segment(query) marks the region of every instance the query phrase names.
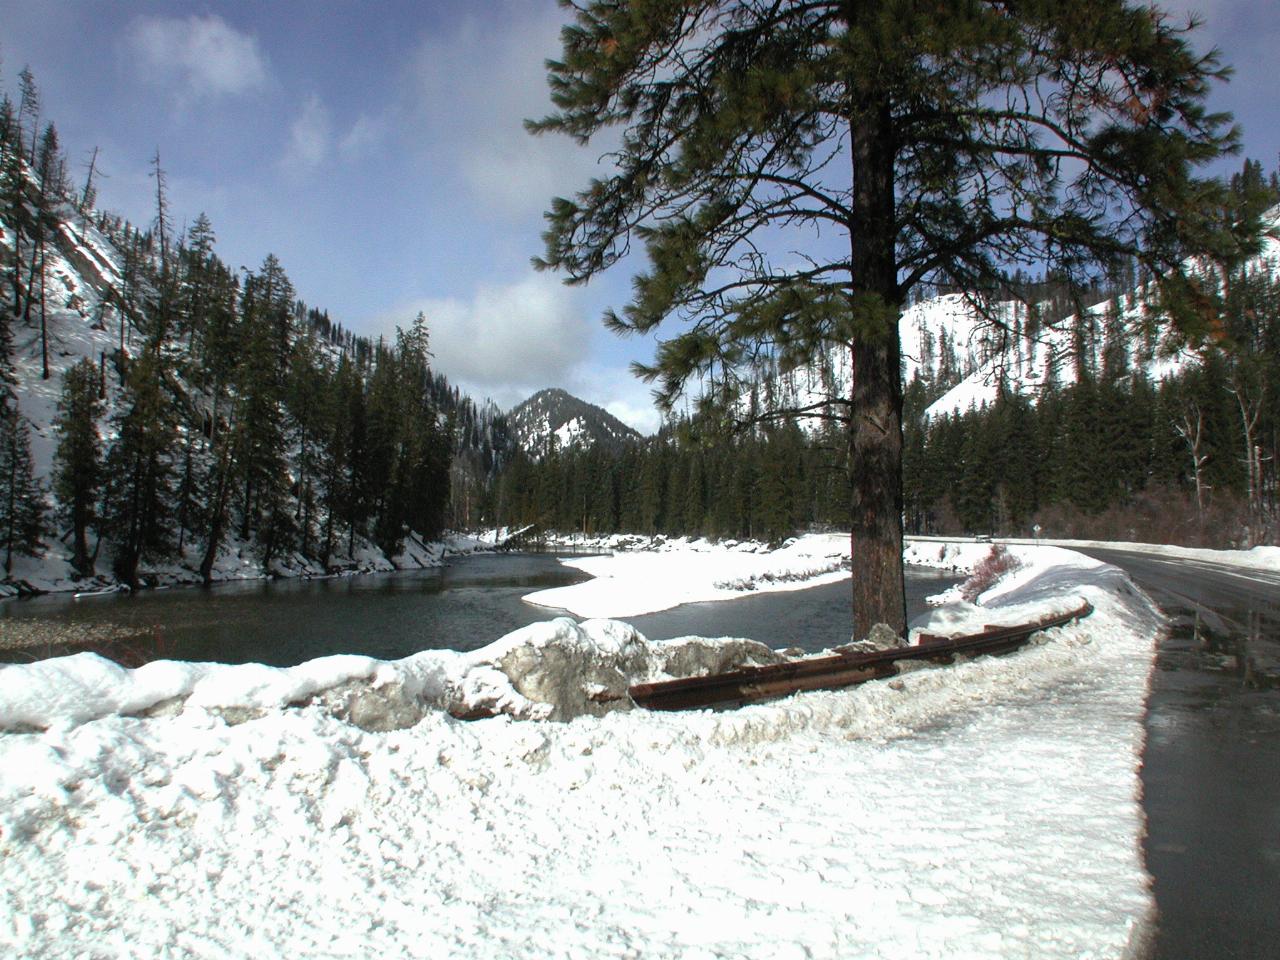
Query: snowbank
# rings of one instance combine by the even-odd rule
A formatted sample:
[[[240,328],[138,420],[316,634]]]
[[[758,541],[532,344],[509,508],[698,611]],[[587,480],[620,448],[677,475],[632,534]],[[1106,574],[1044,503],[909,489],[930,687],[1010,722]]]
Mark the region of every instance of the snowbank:
[[[0,951],[20,955],[542,957],[1126,957],[1140,954],[1153,904],[1137,846],[1142,827],[1137,774],[1144,698],[1159,618],[1118,570],[1064,551],[1025,549],[1022,568],[971,604],[942,607],[917,626],[937,631],[1017,618],[1084,597],[1097,607],[1089,621],[1054,630],[1018,654],[905,672],[892,682],[807,694],[731,712],[584,714],[564,723],[524,722],[507,715],[465,724],[441,710],[425,710],[410,728],[371,733],[334,710],[335,691],[400,689],[400,704],[467,687],[475,704],[508,701],[514,714],[550,716],[537,686],[549,677],[604,702],[609,670],[661,673],[670,650],[617,623],[560,620],[525,628],[478,652],[386,662],[333,657],[287,670],[162,664],[121,672],[91,657],[0,668],[0,709],[38,731],[0,734]],[[582,669],[538,671],[537,662],[564,653]],[[129,716],[159,696],[153,714]],[[76,704],[95,701],[92,721]]]
[[[1237,568],[1243,570],[1266,572],[1280,572],[1280,546],[1261,545],[1245,550],[1227,550],[1185,547],[1170,545],[1114,541],[1053,540],[1046,542],[1067,548],[1094,548],[1133,552]],[[1034,541],[1015,540],[1010,543],[1033,543]]]
[[[1280,572],[1280,546],[1263,545],[1243,550],[1196,548],[1139,542],[1060,539],[1025,539],[1000,537],[997,542],[1009,546],[1051,546],[1069,549],[1093,549],[1130,552],[1261,572]],[[904,557],[909,562],[924,562],[916,558],[949,557],[944,566],[950,569],[953,560],[958,565],[953,569],[962,569],[965,563],[984,555],[993,543],[970,538],[915,537],[907,539]]]
[[[476,651],[428,650],[395,662],[350,655],[327,656],[285,669],[250,663],[235,665],[157,661],[129,670],[91,652],[0,668],[0,730],[29,731],[76,725],[111,715],[146,716],[198,708],[238,723],[286,707],[319,704],[332,714],[367,729],[384,731],[412,726],[433,710],[468,718],[508,714],[521,719],[564,720],[632,707],[625,688],[634,683],[729,670],[741,666],[778,662],[782,657],[756,641],[689,638],[652,645],[628,624],[609,620],[576,622],[568,617],[526,626]]]

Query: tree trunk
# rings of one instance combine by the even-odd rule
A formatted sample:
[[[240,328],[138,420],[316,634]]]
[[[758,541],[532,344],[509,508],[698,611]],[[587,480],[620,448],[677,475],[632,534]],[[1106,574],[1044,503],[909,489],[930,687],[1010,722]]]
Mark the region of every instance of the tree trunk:
[[[251,472],[246,477],[245,484],[242,521],[240,531],[240,537],[242,541],[248,541],[252,527],[251,521],[252,517],[252,503],[253,485]]]
[[[202,558],[199,571],[203,583],[207,586],[212,582],[212,571],[223,537],[226,519],[228,493],[230,488],[229,466],[225,453],[220,457],[217,490],[212,507],[211,523],[205,552]]]
[[[16,527],[15,519],[17,498],[16,493],[17,464],[16,451],[10,450],[10,464],[7,494],[7,511],[5,515],[5,553],[4,572],[7,577],[12,571],[12,561]],[[14,417],[18,416],[15,410]]]
[[[48,345],[46,291],[45,277],[46,273],[46,256],[42,242],[41,249],[41,261],[39,274],[40,288],[40,319],[42,370],[42,379],[47,381],[50,377]]]
[[[902,558],[903,533],[902,518],[903,391],[901,381],[898,319],[902,300],[897,280],[893,129],[888,96],[879,90],[853,99],[860,107],[851,120],[851,150],[853,170],[853,215],[849,226],[851,258],[851,305],[850,342],[853,376],[849,447],[853,638],[864,638],[874,624],[885,623],[901,635],[906,631],[905,585]]]
[[[87,532],[89,509],[86,494],[81,492],[76,495],[72,510],[73,530],[73,565],[82,576],[88,577],[94,574],[95,563],[89,552],[87,542]]]

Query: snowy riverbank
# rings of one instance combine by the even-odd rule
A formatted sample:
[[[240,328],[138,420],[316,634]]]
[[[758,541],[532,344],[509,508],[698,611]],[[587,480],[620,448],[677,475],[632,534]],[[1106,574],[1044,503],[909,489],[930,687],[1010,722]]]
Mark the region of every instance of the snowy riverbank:
[[[124,672],[90,655],[0,669],[0,824],[0,946],[18,956],[324,956],[840,957],[1122,957],[1138,955],[1153,904],[1139,852],[1138,766],[1144,697],[1160,618],[1119,571],[1065,551],[1016,547],[1022,567],[972,603],[944,605],[916,626],[939,632],[1020,620],[1088,598],[1097,612],[1012,656],[909,671],[891,682],[801,696],[726,713],[659,714],[609,709],[618,684],[680,672],[716,656],[767,656],[760,649],[708,640],[652,644],[617,622],[557,620],[523,629],[473,653],[426,652],[398,662],[336,657],[288,669],[156,663]],[[462,723],[440,708],[501,710],[491,719]],[[529,721],[559,712],[570,722]]]
[[[603,555],[566,558],[561,562],[590,575],[593,579],[575,585],[538,591],[525,596],[526,601],[547,607],[567,610],[581,617],[630,617],[671,608],[685,603],[732,599],[749,592],[770,592],[810,588],[850,577],[849,542],[847,534],[812,534],[789,540],[776,551],[759,542],[657,537],[650,539],[621,535],[595,539],[571,538],[554,542],[578,549],[599,549]]]
[[[412,534],[406,538],[399,553],[389,557],[368,541],[359,541],[350,556],[335,557],[332,571],[296,553],[282,557],[265,566],[250,547],[231,539],[223,549],[212,570],[213,583],[225,583],[251,580],[350,576],[438,566],[448,558],[496,548],[505,533],[490,530],[473,534],[451,533],[436,541],[425,541]],[[40,557],[15,557],[10,577],[0,582],[0,601],[24,594],[73,593],[103,593],[124,589],[106,569],[110,566],[104,560],[98,563],[103,572],[92,578],[78,577],[66,552],[51,549]],[[182,560],[144,568],[143,577],[150,587],[191,586],[202,582],[199,572],[200,557],[197,551],[189,550]]]

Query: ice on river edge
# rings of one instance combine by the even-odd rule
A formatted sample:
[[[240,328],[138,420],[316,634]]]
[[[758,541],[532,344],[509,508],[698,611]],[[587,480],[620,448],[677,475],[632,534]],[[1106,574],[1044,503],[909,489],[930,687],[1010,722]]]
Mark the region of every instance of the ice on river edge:
[[[256,956],[286,951],[311,956],[833,956],[899,957],[1135,955],[1153,906],[1138,847],[1143,822],[1137,794],[1143,706],[1159,616],[1119,571],[1064,550],[1014,546],[1023,566],[972,604],[947,604],[913,626],[938,633],[1024,620],[1089,599],[1097,613],[1012,656],[909,671],[893,682],[805,695],[725,713],[606,712],[623,684],[773,655],[758,644],[697,639],[651,644],[622,622],[563,618],[529,626],[473,653],[427,652],[397,662],[333,656],[291,668],[158,663],[127,672],[89,654],[0,669],[0,721],[14,732],[0,736],[0,944],[22,955]],[[921,560],[963,568],[990,548],[930,546]],[[468,724],[449,716],[470,706],[497,709],[505,715]]]

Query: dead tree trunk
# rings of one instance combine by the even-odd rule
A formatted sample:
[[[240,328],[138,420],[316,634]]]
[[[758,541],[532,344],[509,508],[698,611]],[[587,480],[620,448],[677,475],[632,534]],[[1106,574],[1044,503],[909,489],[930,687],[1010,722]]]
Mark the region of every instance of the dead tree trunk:
[[[1204,418],[1203,412],[1198,403],[1193,401],[1180,422],[1175,421],[1173,425],[1175,430],[1187,445],[1192,460],[1198,517],[1203,514],[1203,496],[1204,486],[1202,478],[1203,468],[1209,458],[1207,454],[1202,453]]]

